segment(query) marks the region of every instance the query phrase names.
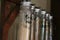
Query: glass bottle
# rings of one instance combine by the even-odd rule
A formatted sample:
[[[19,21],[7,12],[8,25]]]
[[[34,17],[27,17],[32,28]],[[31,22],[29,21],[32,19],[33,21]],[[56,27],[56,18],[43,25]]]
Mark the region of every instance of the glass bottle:
[[[46,25],[45,23],[46,27],[45,36],[45,40],[49,40],[48,39],[49,35],[48,37],[49,33],[49,19],[48,21],[49,17],[49,14],[47,12],[46,17]]]
[[[40,11],[41,11],[39,7],[35,7],[35,13],[34,11],[35,17],[35,40],[39,40],[39,33],[40,29],[39,31],[40,25],[40,17],[39,19]]]
[[[34,40],[34,21],[35,23],[34,18],[35,18],[34,14],[35,4],[31,4],[31,8],[30,6],[31,12],[31,23],[30,34],[30,40]]]
[[[45,26],[46,28],[45,23],[46,19],[45,21],[46,12],[47,11],[43,10],[41,12],[41,21],[42,19],[41,30],[40,28],[41,32],[41,40],[44,40],[45,38]]]
[[[21,2],[20,10],[19,17],[19,24],[18,31],[17,40],[29,40],[30,28],[30,20],[31,14],[30,7],[31,1],[29,0],[23,0],[23,2]]]
[[[49,40],[52,40],[52,26],[53,28],[52,23],[53,16],[50,15],[49,17],[50,27],[50,33],[49,37],[50,35]]]

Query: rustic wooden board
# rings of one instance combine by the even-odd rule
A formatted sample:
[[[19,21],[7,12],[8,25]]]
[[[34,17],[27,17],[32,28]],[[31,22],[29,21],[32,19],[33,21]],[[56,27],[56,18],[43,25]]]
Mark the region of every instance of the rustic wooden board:
[[[6,4],[5,4],[5,13],[3,14],[4,15],[3,20],[5,20],[5,21],[3,22],[4,24],[3,24],[3,36],[2,37],[3,40],[8,40],[8,31],[9,31],[9,29],[10,28],[13,22],[13,23],[18,13],[19,10],[19,6],[14,4],[14,3],[11,3],[11,2],[6,2]],[[11,8],[15,8],[12,10],[12,12],[11,12]],[[7,20],[6,20],[7,17]],[[10,13],[11,13],[11,14]],[[10,15],[9,14],[10,14]],[[9,15],[9,16],[8,16]],[[5,22],[5,23],[4,22]]]

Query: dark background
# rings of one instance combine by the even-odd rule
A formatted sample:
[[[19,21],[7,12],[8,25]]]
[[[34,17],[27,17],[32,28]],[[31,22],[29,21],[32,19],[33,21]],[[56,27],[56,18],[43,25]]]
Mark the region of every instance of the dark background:
[[[51,12],[53,13],[51,13],[53,16],[53,40],[60,40],[60,1],[58,0],[51,0]]]

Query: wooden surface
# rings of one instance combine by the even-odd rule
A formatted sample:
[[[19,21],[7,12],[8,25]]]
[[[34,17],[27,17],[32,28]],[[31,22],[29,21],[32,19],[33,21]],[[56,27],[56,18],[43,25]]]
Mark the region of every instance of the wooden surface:
[[[2,15],[3,25],[3,33],[2,31],[3,34],[2,39],[4,40],[8,40],[8,33],[9,29],[14,21],[17,15],[18,15],[19,7],[19,6],[13,3],[6,1],[5,4],[5,10],[3,14],[2,13],[3,17]]]

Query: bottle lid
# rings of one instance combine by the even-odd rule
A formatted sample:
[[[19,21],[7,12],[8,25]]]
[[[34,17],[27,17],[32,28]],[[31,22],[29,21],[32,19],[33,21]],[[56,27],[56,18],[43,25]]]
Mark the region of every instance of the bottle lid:
[[[39,17],[40,17],[40,13],[41,11],[40,7],[35,7],[35,11],[34,9],[36,15]]]
[[[53,19],[53,16],[50,16],[49,19]]]
[[[35,7],[35,12],[40,12],[40,7]]]
[[[48,13],[46,13],[46,20],[50,20],[49,19],[50,14]]]
[[[49,17],[49,14],[47,12],[46,17]]]
[[[31,4],[31,7],[30,7],[33,11],[35,8],[35,4]]]
[[[44,8],[41,12],[41,14],[45,15],[46,13],[45,9]]]
[[[31,2],[29,0],[28,2],[24,1],[20,3],[25,6],[30,6]]]

